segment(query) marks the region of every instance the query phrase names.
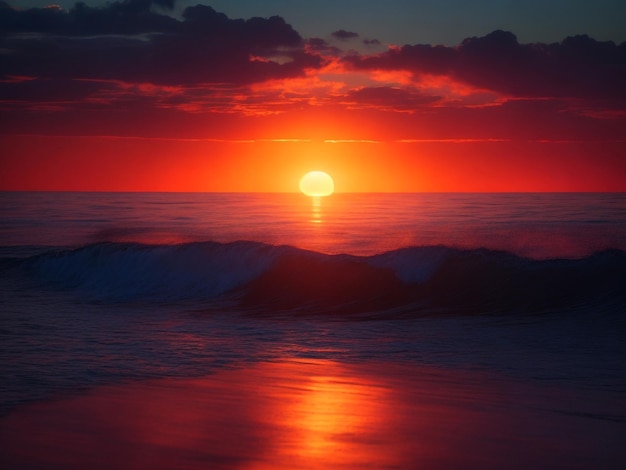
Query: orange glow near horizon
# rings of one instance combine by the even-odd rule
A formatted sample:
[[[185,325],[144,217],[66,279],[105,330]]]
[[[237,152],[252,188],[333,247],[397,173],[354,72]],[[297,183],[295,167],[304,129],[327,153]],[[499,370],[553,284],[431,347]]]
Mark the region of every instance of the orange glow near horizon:
[[[306,172],[320,167],[333,176],[336,192],[479,192],[626,191],[626,161],[623,157],[624,141],[601,137],[613,128],[603,121],[573,116],[562,122],[554,117],[541,128],[533,127],[539,116],[546,116],[542,106],[553,106],[548,99],[522,100],[469,85],[445,75],[417,74],[404,70],[349,70],[335,58],[320,69],[294,78],[272,79],[248,85],[200,85],[193,89],[193,99],[184,97],[189,88],[96,80],[95,85],[111,87],[109,94],[92,98],[98,103],[132,94],[158,100],[177,96],[177,100],[162,102],[153,117],[140,113],[135,132],[142,137],[126,136],[125,120],[116,115],[108,121],[98,111],[86,117],[65,110],[73,126],[66,127],[43,114],[28,119],[33,126],[45,123],[47,135],[8,134],[0,136],[0,190],[242,192],[298,192],[298,181]],[[68,129],[84,133],[83,125],[93,129],[107,128],[110,132],[103,136],[63,136]],[[564,115],[558,107],[556,117]],[[573,135],[581,141],[567,139]]]
[[[223,16],[223,26],[231,36],[201,34],[190,18],[164,18],[164,25],[178,20],[180,30],[164,41],[147,38],[139,43],[152,59],[136,70],[113,49],[107,55],[94,48],[95,63],[75,60],[76,46],[58,44],[59,52],[73,66],[43,73],[56,62],[48,59],[48,31],[41,31],[37,39],[15,36],[15,58],[0,81],[5,90],[0,97],[0,111],[6,114],[0,136],[0,190],[277,192],[297,192],[299,179],[306,172],[320,167],[333,176],[337,192],[437,192],[626,191],[625,124],[620,46],[588,37],[575,47],[566,41],[558,44],[521,43],[513,32],[497,31],[452,45],[420,44],[385,44],[374,41],[314,37],[291,42],[291,25],[256,18],[278,36],[264,38],[275,45],[259,48],[256,26]],[[176,49],[184,58],[204,50],[216,62],[186,61],[179,67],[170,66]],[[86,51],[97,45],[87,37],[77,37]],[[21,67],[39,57],[40,68]],[[598,63],[587,61],[591,53],[597,53]],[[43,42],[35,49],[28,41]],[[189,48],[193,37],[199,46]],[[110,66],[95,67],[100,60]]]
[[[297,192],[300,177],[312,168],[323,168],[333,177],[337,192],[433,192],[582,191],[625,191],[626,160],[622,157],[620,144],[485,141],[455,142],[419,142],[318,141],[293,139],[244,141],[78,137],[15,136],[4,138],[7,152],[22,157],[0,159],[0,190],[134,191]],[[597,148],[598,160],[591,160],[585,155]]]

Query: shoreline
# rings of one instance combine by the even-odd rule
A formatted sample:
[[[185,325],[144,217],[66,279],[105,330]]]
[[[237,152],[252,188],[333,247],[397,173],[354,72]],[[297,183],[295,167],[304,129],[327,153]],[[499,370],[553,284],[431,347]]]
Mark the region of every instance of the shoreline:
[[[362,468],[366,463],[376,468],[410,468],[416,465],[428,468],[527,468],[531,466],[581,468],[596,464],[603,468],[617,468],[626,461],[621,444],[626,436],[624,418],[606,411],[621,409],[606,394],[518,380],[491,373],[376,361],[352,364],[326,360],[287,359],[221,370],[205,377],[153,379],[118,385],[101,386],[75,396],[20,406],[0,420],[0,449],[5,463],[16,469],[50,465],[66,468],[207,468],[290,468]]]

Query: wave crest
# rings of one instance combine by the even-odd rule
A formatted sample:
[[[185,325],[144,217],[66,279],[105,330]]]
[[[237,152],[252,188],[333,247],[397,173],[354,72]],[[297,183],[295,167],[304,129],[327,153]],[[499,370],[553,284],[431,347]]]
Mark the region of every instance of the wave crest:
[[[118,243],[99,243],[72,250],[45,253],[28,259],[25,265],[44,285],[76,290],[94,301],[132,301],[139,300],[176,301],[188,299],[209,299],[220,295],[256,278],[269,267],[282,248],[250,242],[237,242],[225,244],[210,242],[175,245],[149,245]]]
[[[226,294],[247,309],[275,311],[333,312],[337,313],[404,312],[413,315],[444,313],[534,312],[584,305],[612,304],[623,307],[626,303],[626,252],[611,249],[580,259],[531,260],[506,252],[483,249],[464,250],[441,246],[405,248],[369,257],[324,254],[287,247],[244,241],[224,244],[209,242],[174,245],[151,245],[112,243],[95,244],[72,250],[49,252],[18,261],[20,269],[36,279],[42,287],[71,290],[87,299],[107,302],[142,301],[208,301]]]

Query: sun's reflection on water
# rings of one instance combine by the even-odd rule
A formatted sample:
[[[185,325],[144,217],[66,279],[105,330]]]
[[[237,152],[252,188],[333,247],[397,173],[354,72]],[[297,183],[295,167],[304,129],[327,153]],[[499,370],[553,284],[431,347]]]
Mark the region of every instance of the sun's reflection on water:
[[[312,199],[312,203],[311,222],[315,224],[319,224],[322,223],[322,218],[321,197],[315,195]]]

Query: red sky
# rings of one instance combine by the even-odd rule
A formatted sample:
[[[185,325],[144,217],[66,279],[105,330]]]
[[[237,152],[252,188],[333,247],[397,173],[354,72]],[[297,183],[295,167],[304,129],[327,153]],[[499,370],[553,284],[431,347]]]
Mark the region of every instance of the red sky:
[[[366,32],[340,30],[327,37],[304,37],[284,18],[231,19],[206,6],[189,7],[178,20],[137,0],[96,8],[16,10],[0,3],[0,190],[211,191],[297,191],[298,180],[306,171],[317,169],[331,173],[339,191],[626,191],[626,43],[599,41],[582,34],[552,44],[520,42],[513,33],[501,31],[471,37],[454,46],[384,44],[370,39]]]

